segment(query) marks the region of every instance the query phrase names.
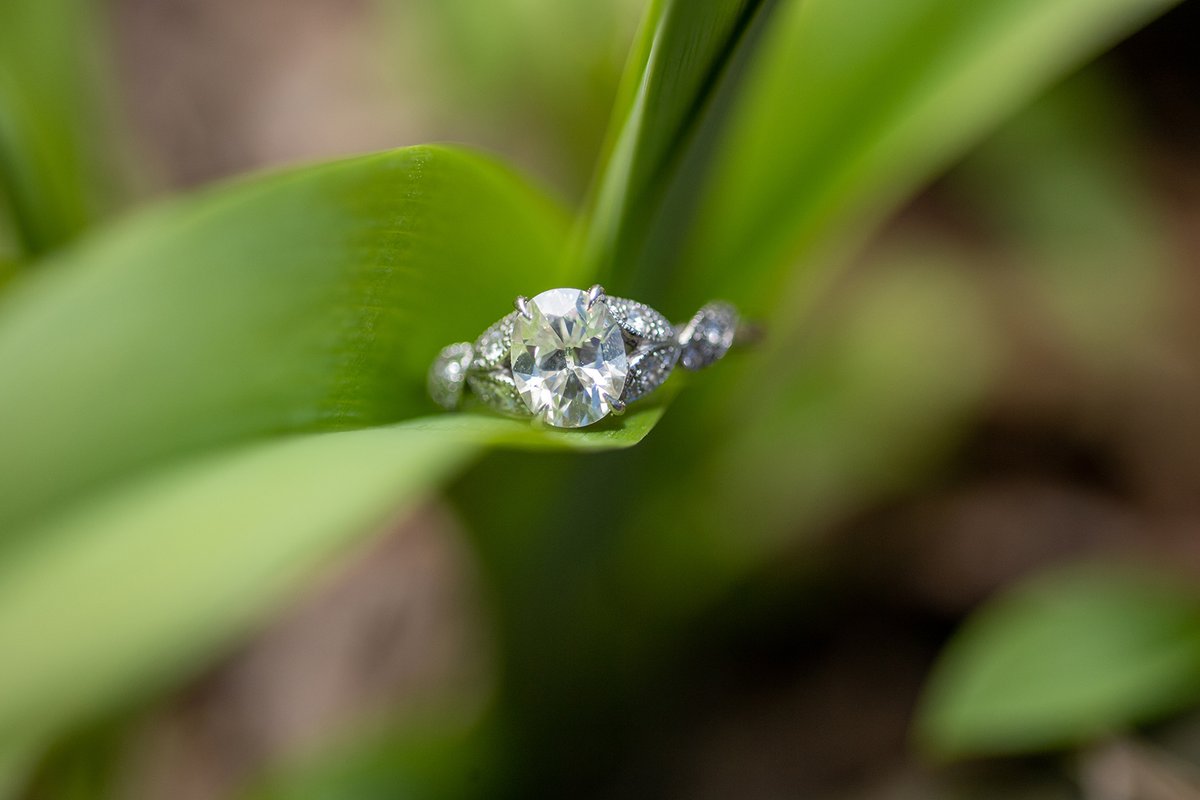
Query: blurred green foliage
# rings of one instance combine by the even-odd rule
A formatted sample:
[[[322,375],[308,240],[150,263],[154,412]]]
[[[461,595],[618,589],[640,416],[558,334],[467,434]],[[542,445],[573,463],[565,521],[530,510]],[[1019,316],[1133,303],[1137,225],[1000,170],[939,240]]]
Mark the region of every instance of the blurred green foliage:
[[[754,67],[725,144],[715,162],[712,191],[706,192],[686,257],[676,260],[681,272],[671,276],[670,291],[695,297],[719,292],[747,304],[769,303],[784,288],[806,293],[813,280],[801,270],[793,278],[777,264],[810,263],[834,230],[878,219],[933,171],[944,167],[987,130],[1046,85],[1047,75],[1060,75],[1105,44],[1110,31],[1132,27],[1171,5],[1167,2],[999,0],[968,3],[878,0],[854,5],[820,2],[785,4],[761,44],[764,55]]]
[[[1051,571],[1015,588],[977,613],[944,655],[925,702],[918,730],[925,746],[941,757],[1035,751],[1085,744],[1194,702],[1200,695],[1200,596],[1186,579],[1168,579],[1158,570],[1096,565]]]
[[[570,216],[508,169],[459,148],[419,147],[250,178],[153,207],[95,231],[2,288],[0,326],[0,650],[23,654],[0,662],[0,773],[74,729],[194,675],[267,615],[336,554],[430,491],[451,482],[486,572],[503,659],[497,694],[479,718],[348,734],[343,748],[270,776],[262,797],[520,796],[602,775],[629,718],[679,666],[671,660],[714,602],[855,501],[889,494],[940,454],[1003,360],[978,291],[956,272],[970,248],[906,239],[871,254],[884,278],[820,315],[813,308],[831,276],[900,202],[1053,80],[1170,4],[1164,0],[663,0],[650,3],[619,89],[597,46],[579,57],[562,30],[619,29],[611,8],[514,0],[487,12],[461,0],[429,7],[457,52],[472,53],[482,96],[529,81],[534,104],[602,159],[571,239]],[[1049,578],[983,612],[951,649],[931,689],[923,736],[940,754],[1061,747],[1178,707],[1197,690],[1195,598],[1149,579],[1092,575]],[[643,449],[623,453],[653,429],[673,394],[589,432],[546,432],[479,414],[431,417],[422,374],[439,346],[485,328],[513,296],[556,285],[587,285],[600,276],[614,292],[648,299],[677,316],[718,294],[768,321],[773,337],[759,353],[700,377]],[[0,181],[15,260],[54,249],[95,220],[104,190],[88,156],[89,74],[61,55],[80,35],[85,3],[5,6],[0,65]],[[1134,314],[1152,304],[1151,290],[1128,276],[1128,263],[1155,259],[1134,189],[1109,169],[1114,143],[1089,139],[1065,159],[1052,144],[1101,104],[1086,88],[1045,106],[991,143],[963,174],[986,185],[1019,259],[1041,281],[1077,264],[1072,231],[1103,229],[1095,248],[1116,305]],[[571,70],[595,68],[618,99],[603,147]],[[563,529],[556,521],[594,496],[596,474],[625,482],[621,507]],[[533,485],[563,504],[547,510],[497,502]],[[1013,155],[1042,154],[1037,169],[1012,170]],[[1068,208],[1054,200],[1068,188],[1093,202]],[[1128,303],[1131,285],[1150,300]],[[464,766],[484,774],[464,783]]]
[[[599,430],[571,439],[511,421],[477,417],[420,420],[364,431],[302,435],[235,449],[161,470],[25,531],[29,544],[11,549],[0,570],[0,639],[21,649],[21,658],[0,663],[0,751],[51,735],[73,720],[90,717],[113,702],[181,671],[256,622],[284,598],[294,585],[338,552],[353,536],[375,530],[483,447],[500,444],[533,448],[603,448],[633,445],[662,410],[653,406],[632,414],[619,430]],[[123,574],[118,586],[88,590],[98,575]],[[88,680],[74,680],[79,664],[88,664]],[[71,596],[63,596],[63,585],[78,587]]]
[[[46,0],[42,2],[10,2],[3,7],[0,28],[0,205],[8,213],[0,227],[0,258],[12,250],[21,256],[36,257],[72,238],[101,217],[119,197],[117,166],[120,156],[113,146],[111,109],[101,105],[106,77],[99,45],[104,40],[98,10],[93,4],[69,0]]]
[[[515,156],[532,169],[549,174],[558,189],[575,198],[586,188],[600,147],[632,27],[636,24],[643,0],[620,0],[553,3],[546,0],[500,0],[485,4],[475,0],[444,0],[415,3],[375,0],[385,40],[380,43],[393,63],[398,84],[433,81],[441,100],[433,112],[451,123],[469,120],[496,138],[489,143],[516,141]],[[397,53],[396,41],[405,41],[405,48]]]
[[[1164,314],[1163,289],[1170,259],[1166,226],[1151,197],[1146,177],[1137,173],[1138,145],[1122,105],[1112,101],[1117,94],[1114,77],[1097,68],[1072,77],[1005,125],[956,169],[954,191],[970,199],[1020,278],[1029,282],[1046,304],[1046,316],[1064,333],[1080,358],[1100,370],[1123,370],[1143,347]]]

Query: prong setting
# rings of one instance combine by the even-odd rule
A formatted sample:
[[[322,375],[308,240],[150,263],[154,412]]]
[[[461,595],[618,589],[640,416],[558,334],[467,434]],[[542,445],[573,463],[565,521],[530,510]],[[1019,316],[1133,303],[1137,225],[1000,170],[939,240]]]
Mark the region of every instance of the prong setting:
[[[586,298],[586,305],[589,310],[598,302],[606,298],[606,293],[602,285],[596,283],[587,291]]]
[[[520,294],[514,301],[514,306],[518,313],[526,320],[532,320],[533,316],[529,306],[529,302],[528,298]]]
[[[611,412],[614,416],[621,416],[626,410],[627,406],[625,402],[618,398],[610,398],[609,401]]]

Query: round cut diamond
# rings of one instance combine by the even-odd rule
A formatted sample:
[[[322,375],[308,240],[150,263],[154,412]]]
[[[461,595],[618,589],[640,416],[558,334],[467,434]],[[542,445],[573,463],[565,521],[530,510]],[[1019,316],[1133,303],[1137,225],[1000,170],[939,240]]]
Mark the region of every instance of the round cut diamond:
[[[591,424],[606,416],[623,391],[628,365],[621,329],[602,299],[589,306],[586,292],[575,289],[555,289],[541,293],[528,302],[529,319],[517,315],[512,338],[511,361],[512,373],[520,395],[533,414],[552,426],[574,428]]]

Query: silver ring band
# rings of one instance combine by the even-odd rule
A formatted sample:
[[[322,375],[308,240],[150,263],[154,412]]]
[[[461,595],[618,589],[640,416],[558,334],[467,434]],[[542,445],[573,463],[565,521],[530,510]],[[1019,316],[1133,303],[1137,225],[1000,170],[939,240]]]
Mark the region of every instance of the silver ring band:
[[[514,304],[517,310],[499,319],[473,342],[459,342],[443,348],[428,371],[428,389],[432,400],[447,410],[459,409],[467,392],[490,409],[509,416],[535,418],[552,427],[577,428],[599,421],[610,413],[618,414],[662,385],[678,363],[688,370],[700,370],[720,360],[734,344],[750,338],[735,309],[724,301],[706,304],[686,323],[675,327],[663,314],[637,301],[607,296],[599,284],[588,290],[553,289],[529,299],[519,296]]]

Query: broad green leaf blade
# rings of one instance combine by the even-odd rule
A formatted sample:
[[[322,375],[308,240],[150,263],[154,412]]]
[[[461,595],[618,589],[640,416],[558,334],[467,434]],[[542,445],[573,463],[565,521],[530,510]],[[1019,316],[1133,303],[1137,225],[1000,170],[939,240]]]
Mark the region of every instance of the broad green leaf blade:
[[[752,309],[774,304],[789,265],[805,266],[834,233],[885,213],[934,172],[946,166],[984,132],[1052,81],[1112,41],[1173,4],[1171,0],[872,0],[788,0],[775,12],[744,82],[746,91],[734,111],[694,228],[694,238],[671,282],[674,294],[698,303],[711,296],[726,296]]]
[[[531,420],[503,418],[487,412],[473,413],[450,413],[409,421],[409,425],[416,429],[442,432],[453,440],[460,438],[513,449],[538,450],[542,449],[586,451],[601,451],[631,447],[645,438],[658,422],[678,390],[682,378],[676,377],[645,399],[640,400],[621,416],[612,415],[588,427],[576,430],[540,429]]]
[[[3,291],[7,284],[18,274],[19,266],[16,261],[0,256],[0,291]]]
[[[0,752],[52,734],[128,696],[192,668],[263,617],[332,555],[395,516],[486,446],[506,446],[533,449],[597,450],[634,445],[661,416],[662,403],[647,402],[643,408],[585,432],[542,430],[525,421],[470,413],[440,415],[369,430],[299,435],[206,455],[127,483],[97,499],[81,503],[28,530],[0,566],[0,651],[15,655],[0,661]]]
[[[1011,591],[980,610],[949,645],[930,682],[918,722],[919,738],[930,751],[943,757],[1029,752],[1074,745],[1177,710],[1200,697],[1200,598],[1192,588],[1148,571],[1095,566],[1048,573]]]
[[[108,149],[112,142],[110,121],[105,119],[101,100],[103,68],[96,35],[102,28],[98,6],[84,0],[10,0],[4,4],[0,26],[0,207],[11,216],[9,221],[24,255],[37,255],[72,238],[112,205],[117,189],[115,154]]]
[[[631,55],[616,108],[604,165],[600,172],[582,236],[580,262],[587,275],[605,275],[639,243],[641,227],[652,218],[671,167],[691,134],[740,38],[763,2],[756,0],[655,0],[648,7],[641,34]]]
[[[507,171],[476,155],[439,147],[417,147],[244,181],[140,215],[66,253],[0,298],[0,442],[0,531],[119,475],[186,452],[254,437],[291,431],[361,427],[405,419],[434,409],[424,395],[424,370],[441,345],[474,337],[509,308],[512,296],[555,285],[566,226],[563,214]]]
[[[403,425],[386,429],[303,435],[203,457],[154,475],[36,527],[0,566],[0,649],[8,655],[0,664],[0,750],[27,737],[47,734],[100,709],[107,702],[187,668],[257,620],[318,566],[355,536],[376,529],[473,452],[477,444],[468,437]]]
[[[23,744],[10,749],[0,748],[0,800],[9,800],[20,797],[20,791],[30,769],[32,761],[36,754],[31,746]]]

